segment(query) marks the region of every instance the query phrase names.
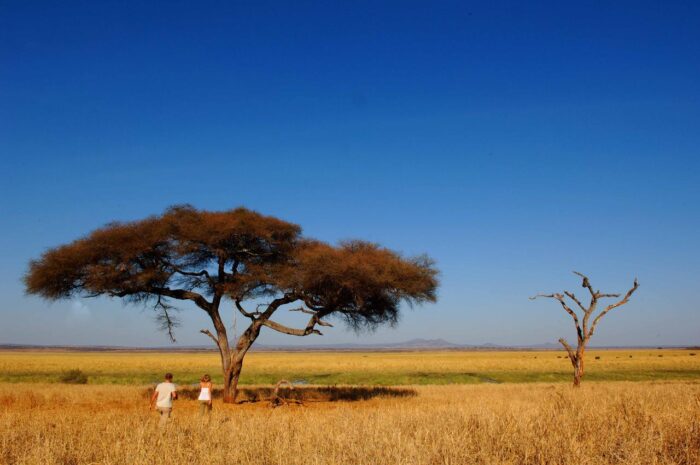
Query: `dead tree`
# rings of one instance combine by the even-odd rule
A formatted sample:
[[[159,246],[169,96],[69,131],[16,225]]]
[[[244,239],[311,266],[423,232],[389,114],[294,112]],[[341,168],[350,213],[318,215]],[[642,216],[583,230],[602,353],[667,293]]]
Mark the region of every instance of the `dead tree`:
[[[584,375],[584,358],[586,347],[600,320],[610,311],[627,303],[639,286],[636,277],[632,286],[620,300],[607,306],[594,317],[600,299],[607,298],[619,298],[621,294],[602,293],[598,290],[594,290],[588,278],[579,272],[573,272],[582,278],[582,287],[587,289],[591,298],[587,308],[571,291],[564,291],[564,293],[540,294],[530,297],[530,301],[540,297],[552,298],[559,301],[564,310],[572,317],[576,328],[577,338],[577,346],[575,351],[563,337],[558,340],[566,350],[574,369],[574,386],[578,387]],[[568,305],[565,296],[572,300],[582,312],[582,319],[579,319],[577,312]]]
[[[279,380],[276,384],[271,397],[270,397],[269,401],[272,408],[290,404],[291,403],[299,405],[303,405],[303,401],[296,399],[290,398],[286,398],[280,395],[280,389],[283,385],[288,387],[290,391],[295,391],[294,385],[290,381],[286,380]]]

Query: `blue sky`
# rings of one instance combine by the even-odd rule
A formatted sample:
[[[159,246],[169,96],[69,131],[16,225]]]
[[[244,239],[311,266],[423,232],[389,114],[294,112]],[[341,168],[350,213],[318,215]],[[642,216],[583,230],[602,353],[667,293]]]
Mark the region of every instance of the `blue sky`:
[[[168,345],[149,310],[100,299],[50,303],[24,295],[20,280],[30,260],[49,247],[70,241],[109,221],[139,219],[181,202],[212,210],[242,205],[301,224],[306,234],[331,242],[351,237],[371,240],[408,254],[428,253],[437,260],[442,280],[439,303],[406,311],[399,327],[359,336],[339,326],[318,339],[263,334],[261,343],[372,342],[441,337],[459,343],[530,344],[574,336],[569,318],[555,302],[527,300],[535,292],[581,289],[571,270],[585,271],[602,291],[625,291],[637,275],[642,286],[629,305],[605,317],[593,344],[700,344],[700,310],[695,292],[700,271],[700,84],[700,5],[694,2],[485,2],[196,2],[77,2],[45,3],[26,1],[0,4],[0,218],[0,343]],[[207,344],[199,329],[208,326],[203,314],[183,304],[178,338],[181,344]]]

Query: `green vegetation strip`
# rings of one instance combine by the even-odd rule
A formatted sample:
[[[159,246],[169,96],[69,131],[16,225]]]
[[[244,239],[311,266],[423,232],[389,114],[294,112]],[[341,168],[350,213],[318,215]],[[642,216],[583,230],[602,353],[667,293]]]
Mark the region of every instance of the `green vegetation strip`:
[[[300,384],[328,385],[341,384],[372,385],[386,386],[407,385],[482,384],[549,382],[570,382],[572,374],[568,371],[548,372],[515,372],[499,371],[477,372],[418,372],[384,373],[351,372],[339,373],[317,373],[286,371],[243,374],[240,384],[273,384],[281,379],[287,379]],[[593,381],[642,381],[665,380],[700,380],[700,370],[666,370],[608,371],[597,372],[591,371],[586,374],[586,379]],[[159,382],[162,374],[153,372],[133,373],[96,373],[84,372],[90,384],[144,385]],[[0,373],[0,382],[7,383],[47,383],[60,383],[63,374],[59,372],[33,372]],[[197,383],[201,374],[197,373],[175,371],[176,382],[184,385]],[[222,383],[221,374],[212,374],[213,381],[218,384]]]

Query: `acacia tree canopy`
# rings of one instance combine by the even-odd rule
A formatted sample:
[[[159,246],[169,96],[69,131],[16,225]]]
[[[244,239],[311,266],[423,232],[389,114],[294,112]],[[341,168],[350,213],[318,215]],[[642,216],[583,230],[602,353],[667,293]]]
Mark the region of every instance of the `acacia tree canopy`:
[[[130,302],[152,303],[159,312],[161,321],[171,336],[175,323],[170,312],[172,300],[190,300],[209,315],[217,335],[201,330],[214,340],[220,351],[226,380],[233,381],[233,394],[243,357],[263,326],[292,335],[321,334],[316,326],[331,326],[324,318],[338,317],[355,329],[372,328],[383,323],[396,324],[401,303],[415,304],[436,301],[437,269],[427,256],[408,258],[375,244],[362,241],[350,241],[334,246],[303,237],[298,225],[242,208],[220,212],[198,210],[190,206],[175,206],[160,215],[133,222],[109,224],[72,243],[48,250],[39,259],[31,261],[24,279],[27,292],[52,300],[80,296],[84,297],[105,296],[123,298]],[[231,299],[240,313],[251,320],[251,324],[232,349],[219,310],[223,298]],[[304,328],[290,328],[271,319],[275,311],[288,304],[297,305],[292,309],[311,315]],[[246,301],[267,299],[267,303],[254,307],[246,309]]]

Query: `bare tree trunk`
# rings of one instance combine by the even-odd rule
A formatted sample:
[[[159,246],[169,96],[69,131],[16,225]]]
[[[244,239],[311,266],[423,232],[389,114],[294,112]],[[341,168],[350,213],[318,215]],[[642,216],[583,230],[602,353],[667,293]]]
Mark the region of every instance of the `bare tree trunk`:
[[[573,386],[575,387],[579,387],[583,376],[583,361],[582,359],[577,357],[576,363],[574,365],[574,373]]]
[[[574,387],[579,387],[582,379],[584,375],[584,365],[585,341],[579,340],[575,358],[574,369],[574,379],[573,383]]]

